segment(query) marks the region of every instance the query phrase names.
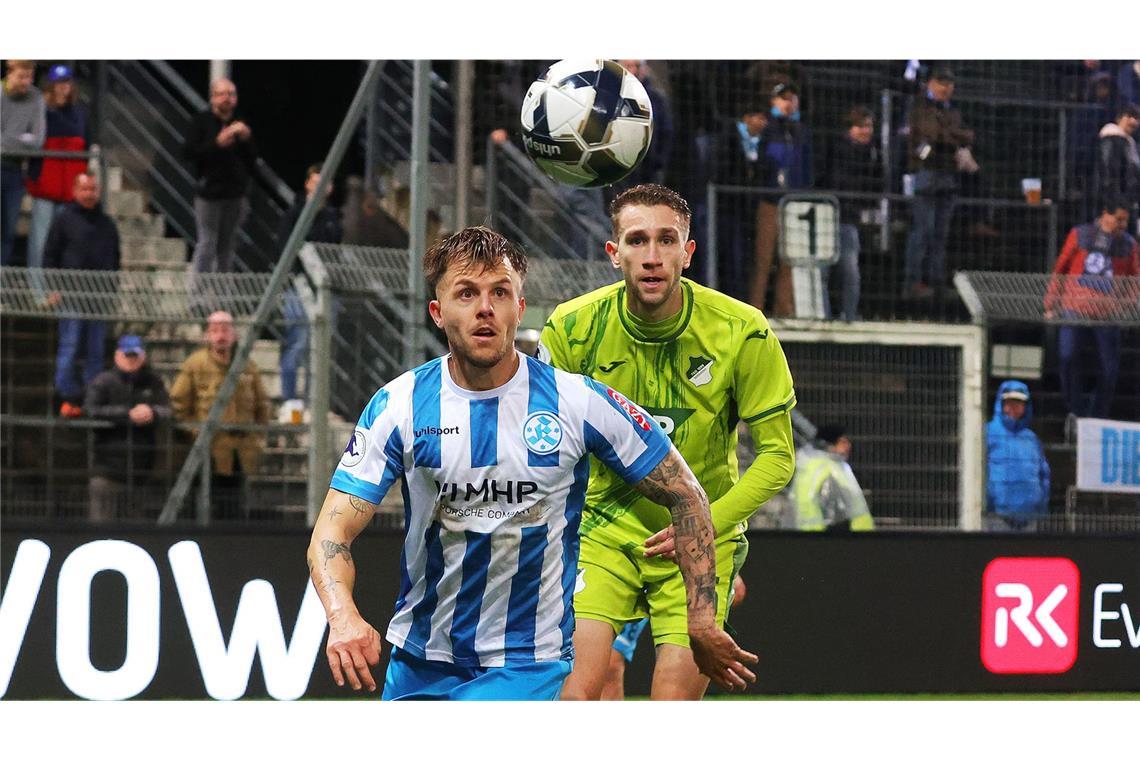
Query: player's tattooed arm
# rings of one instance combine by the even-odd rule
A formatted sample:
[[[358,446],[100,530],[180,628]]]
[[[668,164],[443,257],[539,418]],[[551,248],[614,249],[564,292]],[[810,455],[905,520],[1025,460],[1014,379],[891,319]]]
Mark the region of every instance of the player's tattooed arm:
[[[381,646],[378,632],[362,618],[353,598],[356,567],[350,548],[353,541],[368,524],[379,505],[334,489],[330,489],[314,526],[307,556],[310,577],[324,607],[329,624],[326,652],[333,677],[338,685],[348,684],[354,689],[366,688],[372,692],[378,687],[369,667],[379,663]]]
[[[640,493],[671,510],[671,527],[655,535],[646,542],[646,556],[674,556],[686,586],[689,641],[694,660],[700,672],[728,691],[742,689],[755,680],[755,675],[747,666],[758,661],[756,656],[740,648],[731,636],[716,625],[716,582],[715,537],[707,495],[676,449],[672,448],[665,458],[636,488]]]
[[[324,604],[330,620],[337,614],[346,610],[355,610],[352,594],[356,570],[350,547],[352,542],[367,525],[378,505],[356,496],[330,488],[314,527],[307,555],[310,577]]]
[[[707,496],[687,464],[674,447],[666,456],[635,488],[643,495],[670,510],[672,518],[672,539],[675,545],[676,559],[686,585],[689,626],[706,627],[715,625],[716,590],[716,577],[714,535]]]

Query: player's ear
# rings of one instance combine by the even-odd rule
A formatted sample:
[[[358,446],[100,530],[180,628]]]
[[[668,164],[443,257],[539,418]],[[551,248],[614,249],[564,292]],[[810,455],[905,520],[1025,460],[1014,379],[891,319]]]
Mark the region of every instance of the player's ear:
[[[521,325],[526,308],[526,302],[525,297],[520,295],[518,300],[519,308],[518,316],[517,325]]]
[[[614,268],[620,268],[620,263],[618,259],[618,245],[613,241],[607,241],[604,246],[605,250],[611,261]]]
[[[434,299],[429,302],[428,307],[429,314],[438,328],[442,329],[442,316],[439,300]]]
[[[685,255],[683,262],[683,269],[689,268],[692,257],[696,249],[696,241],[690,238],[686,242],[683,248]]]

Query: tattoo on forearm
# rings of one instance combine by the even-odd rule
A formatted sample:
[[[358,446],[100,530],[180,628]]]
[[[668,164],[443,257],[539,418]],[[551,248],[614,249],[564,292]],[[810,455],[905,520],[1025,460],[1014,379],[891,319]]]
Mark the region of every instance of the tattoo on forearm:
[[[333,506],[329,513],[330,522],[343,512],[337,506]]]
[[[352,560],[351,553],[347,544],[337,543],[326,539],[321,542],[322,548],[324,552],[324,566],[327,566],[329,560],[339,554],[343,555],[346,563],[351,564]]]
[[[675,451],[671,451],[646,477],[635,486],[639,493],[671,510],[685,502],[691,491],[685,477],[683,461]]]
[[[707,498],[692,474],[677,452],[671,451],[659,465],[637,485],[637,490],[648,498],[670,509],[673,524],[677,560],[686,584],[689,612],[715,610],[716,598],[716,583],[715,544]]]

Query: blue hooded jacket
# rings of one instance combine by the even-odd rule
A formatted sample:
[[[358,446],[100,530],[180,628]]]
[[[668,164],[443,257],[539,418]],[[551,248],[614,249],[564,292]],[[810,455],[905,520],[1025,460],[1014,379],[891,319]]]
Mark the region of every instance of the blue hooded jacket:
[[[1029,428],[1033,412],[1028,388],[1023,382],[1012,380],[1001,383],[995,400],[994,414],[986,429],[987,461],[987,509],[1001,515],[1020,515],[1031,516],[1047,513],[1050,488],[1050,470],[1038,438]],[[1020,420],[1015,420],[1002,413],[1002,396],[1010,391],[1023,393],[1026,398],[1026,412]]]

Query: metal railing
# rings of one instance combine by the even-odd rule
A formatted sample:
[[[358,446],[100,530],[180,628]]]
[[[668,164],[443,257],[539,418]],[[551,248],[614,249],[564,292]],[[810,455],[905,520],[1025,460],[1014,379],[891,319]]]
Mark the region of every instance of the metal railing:
[[[976,323],[1000,323],[1017,322],[1033,324],[1107,325],[1140,326],[1140,277],[1089,278],[1083,275],[1036,274],[1014,272],[962,271],[955,274],[954,283]],[[1061,309],[1061,303],[1066,293],[1072,294],[1069,299],[1075,310]],[[1046,306],[1051,289],[1056,302],[1052,311],[1047,311]]]
[[[116,520],[155,520],[200,422],[155,422],[153,446],[132,435],[114,445],[117,466],[112,474],[103,460],[109,443],[99,441],[98,436],[116,427],[110,421],[94,419],[67,419],[48,416],[2,414],[0,422],[4,444],[3,477],[0,482],[3,518],[89,519],[95,516],[96,508],[87,509],[96,496],[89,480],[103,476],[118,484],[119,509],[107,517]],[[309,473],[312,430],[308,424],[222,424],[218,432],[251,434],[261,439],[259,468],[244,475],[243,493],[226,495],[234,501],[229,514],[221,518],[212,485],[211,459],[207,456],[198,468],[192,512],[184,518],[204,525],[220,519],[246,519],[305,522],[309,480],[316,479],[324,488],[336,464],[335,456],[317,465],[319,472]],[[321,448],[326,452],[339,451],[339,443]]]
[[[102,271],[59,269],[31,269],[7,266],[0,268],[0,315],[119,321],[162,322],[184,323],[194,315],[204,317],[209,311],[226,310],[239,322],[250,320],[261,301],[270,277],[268,273],[212,273],[196,274],[180,271]],[[277,318],[284,319],[284,314],[278,304]]]

